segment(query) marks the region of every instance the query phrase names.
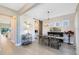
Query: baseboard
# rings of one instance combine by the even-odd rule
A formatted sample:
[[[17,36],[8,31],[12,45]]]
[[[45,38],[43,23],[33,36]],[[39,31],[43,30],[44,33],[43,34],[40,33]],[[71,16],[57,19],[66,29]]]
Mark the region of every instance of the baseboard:
[[[21,43],[17,44],[14,45],[18,46],[21,46]]]

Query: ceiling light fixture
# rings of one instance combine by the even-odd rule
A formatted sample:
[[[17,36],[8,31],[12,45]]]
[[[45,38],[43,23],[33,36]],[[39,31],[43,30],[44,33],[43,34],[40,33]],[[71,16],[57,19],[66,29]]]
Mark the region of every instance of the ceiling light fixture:
[[[48,10],[47,12],[48,16],[47,14],[48,17],[48,20],[50,20],[50,13],[52,13],[52,9]]]
[[[48,16],[48,20],[50,20],[50,16],[51,10],[48,10],[47,12]]]

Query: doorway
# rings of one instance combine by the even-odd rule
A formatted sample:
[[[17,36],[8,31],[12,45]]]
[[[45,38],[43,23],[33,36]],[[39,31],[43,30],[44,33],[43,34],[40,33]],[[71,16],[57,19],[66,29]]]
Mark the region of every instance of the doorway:
[[[9,39],[10,39],[11,27],[11,21],[9,17],[0,15],[0,36],[3,36]]]
[[[3,39],[4,38],[10,41],[10,42],[15,44],[16,39],[15,41],[16,37],[16,17],[12,16],[0,15],[0,39]]]
[[[39,39],[39,35],[42,35],[42,29],[43,31],[42,26],[42,21],[41,21],[37,19],[35,19],[35,24],[34,22],[35,30],[35,39]]]

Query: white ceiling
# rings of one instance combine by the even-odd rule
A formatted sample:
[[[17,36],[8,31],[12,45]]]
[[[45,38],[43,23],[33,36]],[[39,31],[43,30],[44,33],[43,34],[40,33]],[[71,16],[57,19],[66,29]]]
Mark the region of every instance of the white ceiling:
[[[7,7],[16,11],[20,10],[25,4],[26,3],[0,3],[1,6]]]
[[[41,4],[33,8],[26,13],[29,17],[38,19],[43,20],[48,18],[48,14],[47,12],[49,9],[51,13],[49,14],[49,18],[60,16],[69,14],[74,13],[75,13],[77,4],[73,3],[43,3],[45,4]]]
[[[18,11],[20,13],[20,12],[22,13],[27,10],[26,9],[28,10],[29,9],[29,11],[24,14],[27,14],[28,16],[32,18],[40,19],[40,20],[43,20],[48,18],[48,14],[47,13],[49,10],[51,13],[49,14],[49,18],[52,18],[52,17],[62,16],[62,15],[67,15],[67,14],[75,13],[77,4],[76,3],[41,3],[40,4],[30,9],[29,8],[32,7],[32,5],[35,5],[31,3],[27,3],[25,4],[25,3],[0,3],[0,5],[12,9],[12,10]],[[24,6],[26,6],[24,7]],[[25,8],[27,8],[25,9]]]

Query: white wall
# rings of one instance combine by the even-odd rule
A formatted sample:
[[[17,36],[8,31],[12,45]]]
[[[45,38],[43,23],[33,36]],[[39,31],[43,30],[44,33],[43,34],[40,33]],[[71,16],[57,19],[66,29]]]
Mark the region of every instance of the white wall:
[[[67,31],[71,30],[75,32],[75,13],[72,14],[64,15],[58,17],[50,18],[50,20],[44,20],[43,23],[43,33],[44,35],[47,34],[48,31],[50,31],[50,27],[54,27],[53,26],[57,27],[61,28],[61,31]],[[63,23],[64,20],[65,22],[65,20],[69,21],[68,25],[65,27]],[[55,23],[58,22],[61,24],[57,26],[55,24]],[[51,24],[52,24],[52,25],[51,26]],[[49,26],[46,26],[47,25]]]
[[[76,14],[75,22],[76,34],[76,52],[79,56],[79,5],[78,3]]]
[[[0,23],[9,24],[10,24],[11,21],[10,17],[5,16],[1,15],[0,16]]]
[[[20,38],[21,40],[21,35],[25,33],[24,27],[25,29],[24,25],[24,21],[26,21],[30,23],[31,25],[29,31],[32,35],[32,41],[36,40],[34,38],[35,34],[34,29],[34,20],[29,17],[25,14],[21,16],[20,17]]]

